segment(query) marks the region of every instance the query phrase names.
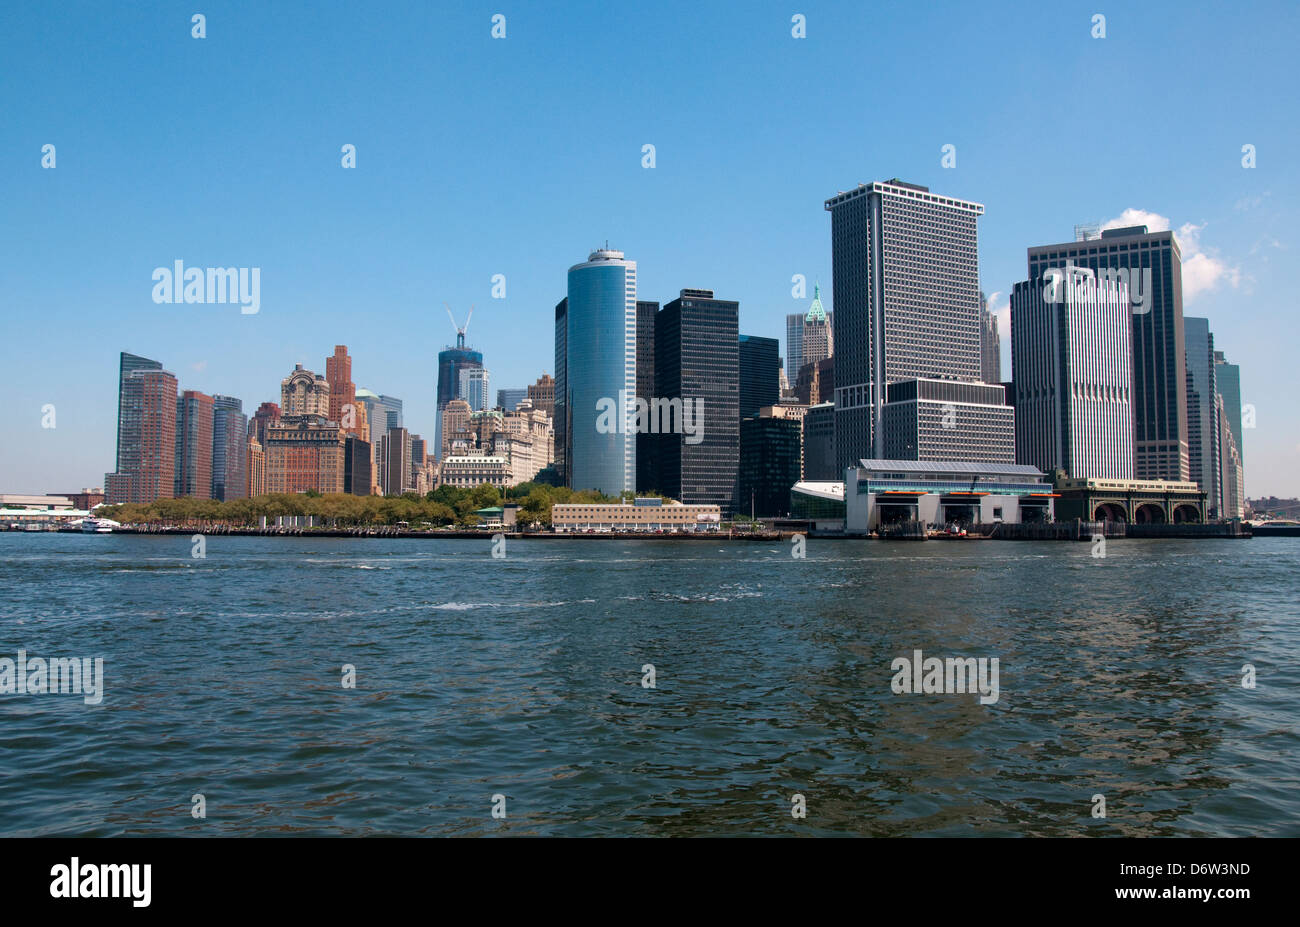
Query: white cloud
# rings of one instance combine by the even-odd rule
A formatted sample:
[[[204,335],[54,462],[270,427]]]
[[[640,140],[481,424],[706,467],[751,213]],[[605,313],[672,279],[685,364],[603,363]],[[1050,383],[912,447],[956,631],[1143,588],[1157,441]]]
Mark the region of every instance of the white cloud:
[[[1206,224],[1185,223],[1175,231],[1182,257],[1184,303],[1191,303],[1202,293],[1213,289],[1224,282],[1236,289],[1241,282],[1242,276],[1239,266],[1228,264],[1219,257],[1217,249],[1202,247],[1199,236]],[[1169,218],[1153,212],[1128,207],[1117,217],[1102,224],[1102,230],[1129,226],[1146,225],[1151,232],[1171,230],[1172,226]]]

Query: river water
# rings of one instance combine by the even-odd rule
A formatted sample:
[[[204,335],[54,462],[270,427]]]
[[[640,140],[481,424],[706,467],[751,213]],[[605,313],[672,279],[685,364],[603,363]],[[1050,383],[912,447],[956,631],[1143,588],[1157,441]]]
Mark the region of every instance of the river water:
[[[0,533],[0,658],[103,658],[103,699],[31,691],[0,695],[0,835],[516,834],[567,835],[1300,835],[1300,539],[1110,541],[1102,559],[1086,543],[809,541],[802,559],[787,544],[587,539],[512,541],[498,559],[489,541],[209,537],[199,559],[189,537]],[[997,701],[969,693],[895,694],[893,660],[923,656],[998,658]]]

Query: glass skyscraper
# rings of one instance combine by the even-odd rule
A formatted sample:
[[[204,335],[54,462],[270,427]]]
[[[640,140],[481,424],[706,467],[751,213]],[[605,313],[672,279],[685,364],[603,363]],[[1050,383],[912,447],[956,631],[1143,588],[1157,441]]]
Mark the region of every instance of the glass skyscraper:
[[[739,387],[739,418],[743,420],[757,414],[761,407],[777,405],[780,399],[779,374],[780,370],[779,344],[777,339],[758,336],[740,335],[738,341]]]
[[[1190,473],[1186,379],[1186,353],[1182,298],[1181,253],[1173,231],[1148,232],[1146,225],[1103,230],[1100,238],[1033,247],[1028,251],[1029,279],[1043,279],[1049,270],[1063,273],[1067,265],[1086,268],[1095,274],[1101,269],[1124,270],[1130,281],[1132,348],[1134,441],[1134,474],[1137,479],[1188,480]]]
[[[664,305],[655,319],[655,398],[681,402],[683,421],[674,433],[664,434],[663,413],[655,416],[660,433],[653,442],[652,480],[658,490],[687,504],[717,504],[724,513],[731,512],[736,493],[740,450],[739,427],[739,365],[738,302],[716,299],[712,290],[682,289],[679,298]],[[770,357],[772,378],[778,374],[774,343]],[[691,410],[689,423],[685,421],[687,407]]]
[[[247,418],[242,411],[242,401],[235,397],[214,394],[213,399],[212,499],[223,501],[245,497],[247,488],[247,451],[246,444]]]
[[[564,400],[567,481],[573,489],[595,489],[611,495],[635,490],[636,458],[634,403],[636,392],[636,263],[625,259],[623,251],[603,249],[593,252],[587,261],[568,270],[568,291],[565,329]],[[613,402],[614,415],[600,415]],[[557,390],[560,365],[557,357]]]

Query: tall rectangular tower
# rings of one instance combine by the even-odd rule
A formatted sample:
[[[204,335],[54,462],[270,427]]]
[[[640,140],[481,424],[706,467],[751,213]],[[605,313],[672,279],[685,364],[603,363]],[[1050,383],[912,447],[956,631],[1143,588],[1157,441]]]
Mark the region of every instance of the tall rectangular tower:
[[[1189,455],[1189,476],[1206,494],[1207,517],[1217,518],[1223,506],[1219,456],[1221,444],[1218,433],[1220,418],[1217,400],[1214,340],[1207,318],[1184,317]]]
[[[157,362],[124,353],[121,358],[117,461],[116,471],[105,475],[106,503],[148,503],[160,498],[172,498],[175,493],[175,451],[178,385],[176,377]]]
[[[777,339],[750,335],[740,335],[738,344],[739,400],[738,417],[743,420],[757,415],[761,408],[777,404],[780,400],[779,374],[780,370],[779,343]]]
[[[1095,275],[1100,271],[1123,271],[1130,282],[1132,345],[1135,479],[1189,480],[1190,472],[1180,247],[1171,231],[1148,233],[1146,225],[1104,230],[1099,238],[1029,248],[1029,280],[1043,279],[1049,271],[1069,275],[1071,267],[1086,269]]]
[[[1057,290],[1047,287],[1041,277],[1014,285],[1011,300],[1011,321],[1016,463],[1030,465],[1049,475],[1058,467],[1074,478],[1133,480],[1131,332],[1128,285],[1105,279],[1090,283],[1071,277]]]
[[[931,193],[928,188],[894,180],[860,185],[827,200],[824,205],[831,214],[835,356],[836,454],[839,472],[863,458],[884,456],[883,410],[889,382],[918,378],[978,382],[981,376],[977,220],[985,208],[980,204]]]
[[[739,365],[738,302],[716,299],[712,290],[682,289],[679,298],[668,303],[658,312],[655,322],[655,398],[671,402],[680,400],[682,422],[670,433],[657,435],[654,454],[655,481],[659,490],[687,504],[717,504],[723,512],[730,512],[736,495],[739,460]],[[657,416],[656,426],[663,431],[663,416]]]
[[[175,463],[175,481],[174,492],[176,497],[186,496],[205,499],[212,498],[213,478],[212,466],[214,405],[213,397],[197,391],[187,390],[178,398],[176,428]]]
[[[569,268],[565,340],[566,443],[568,451],[565,462],[568,484],[575,489],[594,489],[613,495],[635,490],[636,444],[632,416],[636,394],[637,303],[636,262],[625,259],[624,252],[606,248],[592,252],[587,261]]]
[[[569,402],[567,394],[567,316],[568,298],[564,297],[555,307],[554,316],[555,373],[553,411],[555,450],[555,466],[561,486],[571,486],[568,476],[569,440],[570,431],[568,419]]]

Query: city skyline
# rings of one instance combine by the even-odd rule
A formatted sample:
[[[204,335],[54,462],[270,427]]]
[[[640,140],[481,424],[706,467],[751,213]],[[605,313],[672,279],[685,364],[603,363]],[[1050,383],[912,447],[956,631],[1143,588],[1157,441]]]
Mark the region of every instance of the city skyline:
[[[1241,368],[1241,403],[1255,408],[1257,426],[1243,435],[1249,495],[1296,495],[1297,414],[1285,400],[1290,319],[1283,263],[1297,212],[1294,182],[1274,170],[1296,129],[1276,119],[1285,88],[1260,50],[1214,43],[1213,15],[1160,6],[1112,17],[1106,40],[1092,40],[1083,14],[991,17],[967,10],[886,11],[884,21],[1026,48],[1021,65],[984,58],[978,70],[913,75],[908,97],[937,100],[936,112],[894,115],[874,139],[834,116],[858,85],[843,60],[851,32],[867,15],[846,6],[809,11],[808,39],[792,40],[785,11],[752,12],[737,35],[728,13],[670,5],[638,17],[590,62],[557,69],[550,58],[617,20],[511,12],[509,39],[493,44],[485,14],[449,10],[422,39],[435,50],[468,46],[454,67],[401,42],[392,53],[418,86],[454,91],[436,130],[413,130],[397,118],[415,88],[370,115],[376,68],[358,67],[355,88],[314,63],[268,107],[242,99],[242,86],[222,87],[210,56],[247,55],[250,81],[269,81],[279,67],[265,50],[301,32],[300,41],[322,41],[323,24],[243,6],[220,15],[205,46],[155,10],[106,13],[86,4],[34,18],[12,14],[15,46],[9,80],[35,83],[38,93],[14,100],[13,122],[30,130],[3,152],[3,190],[13,218],[4,232],[16,311],[6,312],[5,335],[18,344],[34,325],[83,334],[72,354],[23,353],[9,367],[1,469],[10,488],[45,492],[98,483],[112,469],[117,397],[110,388],[119,350],[162,359],[187,390],[238,397],[249,411],[274,398],[273,377],[296,361],[316,367],[334,343],[347,343],[358,361],[354,382],[405,399],[410,431],[436,434],[432,371],[448,339],[440,304],[478,305],[476,344],[501,383],[529,382],[552,369],[553,306],[564,294],[563,269],[606,239],[638,260],[640,297],[666,301],[684,285],[709,287],[741,303],[744,333],[783,338],[784,316],[809,308],[817,280],[827,306],[834,298],[825,198],[860,181],[896,176],[987,205],[979,230],[979,282],[1004,326],[1010,288],[1024,277],[1024,248],[1070,238],[1075,223],[1173,227],[1184,255],[1184,313],[1210,319],[1216,347]],[[1210,62],[1165,109],[1143,113],[1167,141],[1149,154],[1120,139],[1097,138],[1086,152],[1042,155],[1024,111],[1056,112],[1055,95],[1032,87],[1040,75],[1126,84],[1150,67],[1172,67],[1189,55]],[[138,97],[113,125],[83,118],[72,79],[43,72],[42,58],[69,47],[77,20],[100,36],[139,34],[160,50],[128,83]],[[665,72],[649,84],[619,58],[668,37],[716,55],[706,65],[711,75],[760,54],[769,72],[734,112],[688,93],[693,80]],[[572,89],[585,68],[625,81],[635,102],[589,152],[575,153],[513,97],[534,80],[531,98],[557,102],[559,122],[580,118],[586,98]],[[176,260],[195,265],[261,268],[260,311],[245,316],[238,306],[156,304],[150,273]],[[232,160],[225,146],[189,145],[156,135],[157,113],[181,106],[202,122],[235,111],[258,154]],[[682,145],[676,124],[721,136],[771,110],[773,99],[788,106],[774,128],[740,132],[746,145]],[[1266,46],[1297,19],[1294,9],[1278,6],[1256,12],[1256,39]],[[106,74],[121,73],[124,53],[95,47],[86,66]],[[710,225],[686,230],[675,216],[710,206]],[[435,144],[446,125],[461,128],[465,153]],[[451,191],[424,166],[433,150],[459,189]],[[905,54],[893,48],[874,67],[901,74]],[[354,172],[340,168],[338,149],[349,142],[359,148]],[[1257,91],[1243,98],[1227,89],[1248,69]],[[57,169],[39,168],[44,143],[58,145]],[[1050,53],[1036,48],[1044,29],[1061,31]],[[366,63],[381,52],[363,43],[346,45]],[[1241,149],[1258,146],[1258,168],[1243,169]],[[1231,109],[1206,129],[1195,112]],[[44,405],[57,409],[57,428],[40,428]],[[942,167],[942,145],[955,145],[956,168]],[[642,168],[643,144],[655,144],[656,166]],[[795,273],[806,279],[805,299],[790,296]],[[505,299],[491,298],[496,274],[505,277]],[[436,216],[449,211],[459,219],[444,229]],[[1168,42],[1141,44],[1155,30]]]

